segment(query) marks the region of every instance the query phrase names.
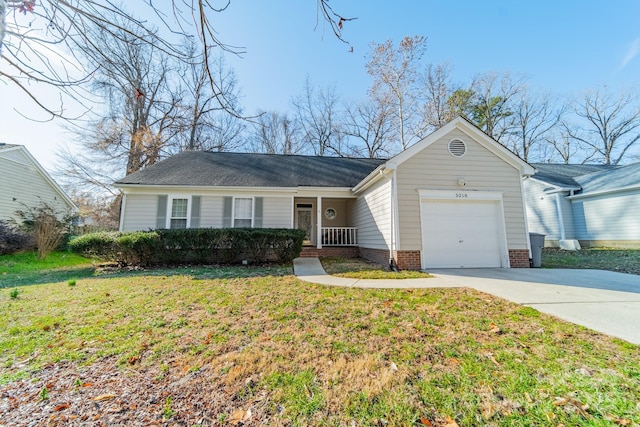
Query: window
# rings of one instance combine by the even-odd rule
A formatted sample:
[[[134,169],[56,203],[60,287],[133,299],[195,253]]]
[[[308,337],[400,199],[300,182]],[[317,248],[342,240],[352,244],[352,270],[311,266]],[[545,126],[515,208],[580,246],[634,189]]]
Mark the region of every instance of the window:
[[[235,198],[234,201],[233,227],[237,228],[244,227],[248,228],[252,227],[253,209],[253,198]]]
[[[170,227],[172,229],[182,229],[187,228],[188,210],[188,199],[184,198],[173,198],[171,206]]]

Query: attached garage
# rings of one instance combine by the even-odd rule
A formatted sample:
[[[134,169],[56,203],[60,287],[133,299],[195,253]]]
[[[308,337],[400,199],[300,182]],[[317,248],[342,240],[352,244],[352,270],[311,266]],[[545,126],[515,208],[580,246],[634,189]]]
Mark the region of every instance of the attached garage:
[[[498,192],[476,191],[446,191],[420,190],[420,217],[422,240],[422,268],[475,268],[508,267],[508,252],[506,248],[506,236],[502,203],[502,194]]]

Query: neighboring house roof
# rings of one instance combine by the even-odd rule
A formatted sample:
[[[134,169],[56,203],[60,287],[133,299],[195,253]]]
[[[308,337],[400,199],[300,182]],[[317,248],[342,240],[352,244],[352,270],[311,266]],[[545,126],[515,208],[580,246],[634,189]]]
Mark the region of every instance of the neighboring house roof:
[[[606,165],[593,165],[581,164],[579,165],[569,164],[532,163],[532,166],[537,170],[533,177],[539,180],[558,187],[569,187],[579,189],[581,186],[574,178],[584,175],[613,169],[618,166]]]
[[[619,166],[612,169],[577,177],[576,180],[581,186],[582,190],[581,194],[584,195],[599,192],[611,191],[633,187],[640,187],[640,163],[628,165]]]
[[[185,151],[118,180],[115,185],[207,186],[226,187],[354,187],[373,170],[386,161],[379,159],[362,159],[335,157],[219,152]]]
[[[564,190],[573,190],[582,196],[594,193],[613,191],[640,186],[640,163],[628,165],[581,165],[559,164],[547,164],[541,163],[532,165],[536,168],[536,173],[533,178]]]
[[[0,143],[0,151],[2,151],[6,149],[18,147],[19,145],[14,144]]]

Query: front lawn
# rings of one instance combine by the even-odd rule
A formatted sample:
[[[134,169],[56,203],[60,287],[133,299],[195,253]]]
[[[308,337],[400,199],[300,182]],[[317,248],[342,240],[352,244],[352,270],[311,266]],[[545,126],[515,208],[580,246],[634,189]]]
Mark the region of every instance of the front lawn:
[[[568,251],[552,248],[543,248],[542,257],[542,268],[551,268],[599,269],[640,275],[640,249],[611,249],[605,248],[583,249],[579,251]]]
[[[179,273],[135,272],[135,276],[80,278],[74,286],[62,283],[23,287],[15,300],[6,288],[0,294],[0,399],[0,420],[10,426],[28,421],[35,425],[263,425],[396,426],[631,425],[640,423],[640,347],[556,319],[528,308],[468,289],[374,290],[328,287],[301,282],[287,272],[288,268],[238,268],[235,277],[224,278],[224,269],[184,269]]]
[[[0,256],[0,289],[3,288],[55,282],[93,276],[95,269],[95,264],[92,260],[70,252],[53,252],[43,260],[38,260],[36,252],[31,251],[8,255]]]
[[[422,278],[427,278],[434,277],[426,273],[419,271],[406,270],[398,271],[391,271],[385,266],[359,258],[326,257],[320,259],[323,267],[327,273],[334,276],[361,279],[399,279]]]

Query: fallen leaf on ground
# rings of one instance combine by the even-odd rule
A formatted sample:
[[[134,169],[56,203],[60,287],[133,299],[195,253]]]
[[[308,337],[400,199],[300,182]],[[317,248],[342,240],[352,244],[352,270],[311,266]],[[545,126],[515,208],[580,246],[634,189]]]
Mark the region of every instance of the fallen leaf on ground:
[[[421,417],[420,420],[421,424],[425,425],[429,427],[433,427],[433,425],[430,420],[427,419],[423,417]]]
[[[54,409],[54,411],[60,411],[68,408],[71,406],[67,403],[57,405]]]
[[[229,420],[230,424],[234,425],[234,426],[247,421],[250,419],[252,414],[250,409],[246,410],[246,411],[240,408],[233,412]]]
[[[491,322],[489,331],[493,333],[500,333],[501,331],[501,329],[494,323],[492,323]]]
[[[630,419],[624,419],[618,418],[612,415],[606,415],[604,418],[605,420],[610,421],[617,425],[625,426],[629,426],[632,425]]]
[[[455,420],[448,416],[446,416],[445,419],[445,424],[442,425],[442,427],[459,427],[459,426]]]
[[[93,399],[95,401],[100,401],[112,399],[116,397],[115,395],[111,394],[103,394],[98,396]]]

